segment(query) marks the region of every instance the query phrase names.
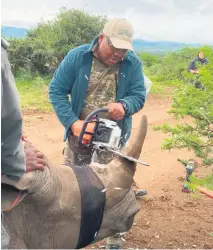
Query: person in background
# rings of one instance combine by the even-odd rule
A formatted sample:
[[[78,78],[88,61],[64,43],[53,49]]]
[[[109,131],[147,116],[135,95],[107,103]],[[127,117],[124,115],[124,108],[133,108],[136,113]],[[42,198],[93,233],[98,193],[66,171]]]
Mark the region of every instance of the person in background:
[[[42,153],[37,150],[33,147],[32,148],[24,149],[24,146],[22,138],[22,118],[19,101],[19,98],[14,79],[11,69],[7,54],[7,47],[10,45],[7,41],[1,38],[1,175],[6,175],[13,179],[19,179],[27,172],[37,170],[43,170],[46,165],[46,161],[45,161]],[[1,222],[1,249],[7,249],[9,244],[9,237]]]
[[[188,72],[192,74],[196,75],[196,79],[190,79],[190,83],[195,85],[196,89],[197,88],[203,89],[203,87],[199,79],[199,72],[200,74],[199,66],[202,67],[207,64],[208,64],[208,60],[205,57],[203,52],[202,51],[198,51],[197,56],[193,61],[191,61],[188,67]]]
[[[201,64],[199,65],[203,66],[209,63],[208,62],[207,58],[205,58],[204,53],[202,51],[198,51],[197,56],[194,60],[190,62],[188,69],[188,73],[189,72],[193,74],[199,74],[198,64]]]

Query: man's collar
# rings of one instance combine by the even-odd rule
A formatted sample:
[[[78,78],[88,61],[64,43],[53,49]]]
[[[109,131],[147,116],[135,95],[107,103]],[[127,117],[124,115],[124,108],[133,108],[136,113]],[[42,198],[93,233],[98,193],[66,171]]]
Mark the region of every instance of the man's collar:
[[[97,58],[98,59],[96,51],[97,51],[98,43],[97,43],[93,46],[92,50],[93,56]]]

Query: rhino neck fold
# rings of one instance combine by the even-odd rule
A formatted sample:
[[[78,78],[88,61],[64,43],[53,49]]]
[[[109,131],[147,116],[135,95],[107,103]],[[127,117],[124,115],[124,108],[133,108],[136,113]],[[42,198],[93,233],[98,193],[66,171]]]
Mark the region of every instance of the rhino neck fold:
[[[38,200],[42,200],[42,204],[44,204],[44,202],[48,203],[52,200],[53,200],[56,194],[60,189],[61,191],[61,183],[55,171],[54,172],[54,168],[48,168],[44,171],[39,173],[38,174],[36,177],[35,184],[31,193],[33,198],[34,199]]]

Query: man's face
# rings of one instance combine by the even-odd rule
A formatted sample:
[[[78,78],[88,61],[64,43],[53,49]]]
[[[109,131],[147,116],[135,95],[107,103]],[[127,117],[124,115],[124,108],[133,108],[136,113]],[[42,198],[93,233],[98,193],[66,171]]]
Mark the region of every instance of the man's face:
[[[116,49],[112,44],[109,37],[108,37],[103,34],[102,33],[99,37],[98,41],[99,45],[98,48],[98,52],[97,54],[99,58],[104,64],[108,66],[112,66],[121,61],[124,57],[127,50],[123,49]]]
[[[203,60],[204,56],[203,52],[199,52],[199,55],[198,55],[201,60],[202,58]]]

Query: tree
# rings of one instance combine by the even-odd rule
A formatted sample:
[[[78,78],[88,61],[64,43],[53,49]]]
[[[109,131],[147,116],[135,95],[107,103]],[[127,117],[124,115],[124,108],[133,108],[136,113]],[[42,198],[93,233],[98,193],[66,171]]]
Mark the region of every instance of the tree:
[[[152,54],[147,52],[142,52],[144,53],[140,53],[140,55],[139,55],[143,62],[144,66],[149,68],[150,67],[160,62],[160,57],[162,56]]]
[[[209,165],[213,164],[213,62],[211,61],[204,67],[200,67],[200,75],[199,79],[205,89],[198,89],[193,85],[189,81],[192,75],[188,73],[183,73],[183,78],[176,82],[176,89],[174,93],[172,105],[169,113],[178,118],[182,119],[182,123],[174,126],[167,124],[160,126],[156,126],[154,129],[163,131],[171,136],[165,140],[163,144],[163,148],[169,150],[175,148],[186,148],[194,151],[195,155],[203,160],[203,165]],[[213,58],[213,49],[209,47],[200,48],[209,59]],[[186,116],[188,119],[183,120]],[[172,75],[175,72],[171,72]]]
[[[46,22],[40,22],[37,27],[28,31],[27,36],[23,39],[14,39],[10,40],[11,45],[9,51],[11,60],[13,63],[13,68],[16,73],[21,68],[27,68],[31,73],[38,72],[42,74],[53,73],[60,62],[68,52],[68,51],[77,46],[91,42],[94,37],[98,35],[103,28],[106,21],[107,21],[106,17],[91,15],[83,11],[74,9],[69,10],[65,8],[62,8],[54,20]]]

